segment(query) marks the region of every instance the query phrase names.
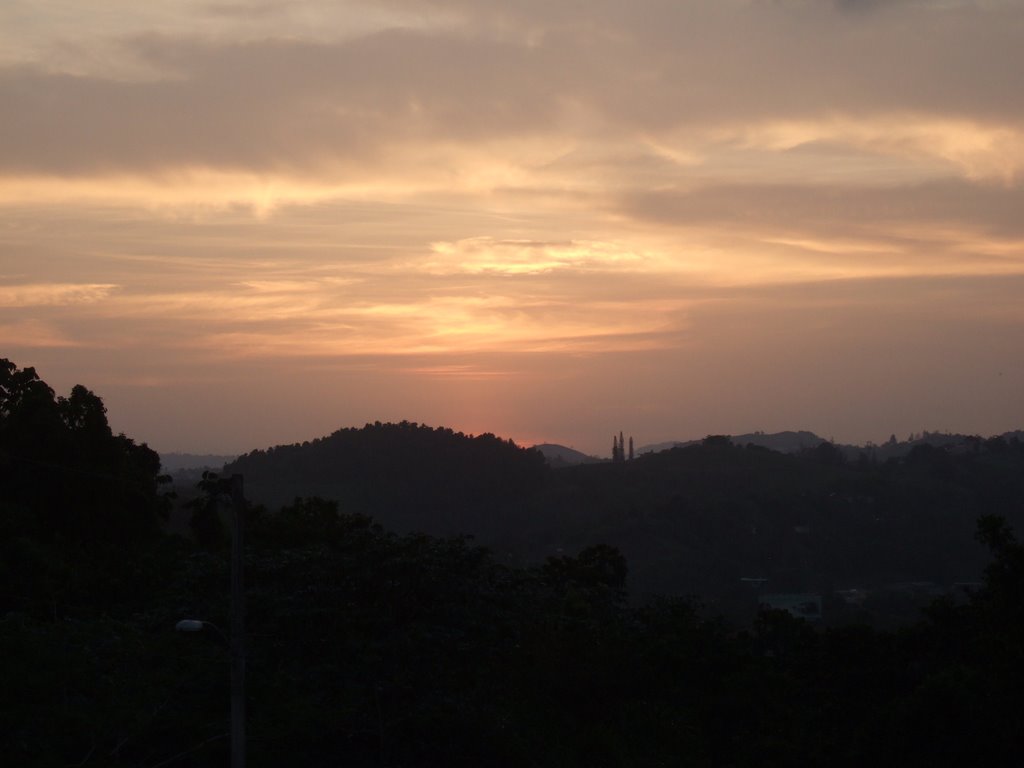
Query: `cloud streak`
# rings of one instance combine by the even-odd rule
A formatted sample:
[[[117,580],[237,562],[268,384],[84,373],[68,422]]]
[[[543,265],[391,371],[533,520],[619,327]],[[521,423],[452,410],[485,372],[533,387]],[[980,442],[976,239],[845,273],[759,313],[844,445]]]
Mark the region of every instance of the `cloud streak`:
[[[101,301],[110,296],[119,286],[112,284],[87,284],[41,283],[40,284],[0,285],[0,309],[62,306],[80,304],[89,304]]]

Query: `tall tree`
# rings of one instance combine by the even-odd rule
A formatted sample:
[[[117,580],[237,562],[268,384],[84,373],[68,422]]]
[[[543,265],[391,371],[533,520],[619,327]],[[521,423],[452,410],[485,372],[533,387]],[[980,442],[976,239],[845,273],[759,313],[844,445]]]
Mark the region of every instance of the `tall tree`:
[[[19,370],[10,360],[0,359],[0,482],[4,489],[3,510],[19,510],[19,528],[50,538],[126,543],[155,531],[165,501],[158,493],[160,457],[145,445],[138,445],[123,435],[112,434],[102,400],[84,386],[76,385],[68,397],[55,397],[54,391],[29,367]]]

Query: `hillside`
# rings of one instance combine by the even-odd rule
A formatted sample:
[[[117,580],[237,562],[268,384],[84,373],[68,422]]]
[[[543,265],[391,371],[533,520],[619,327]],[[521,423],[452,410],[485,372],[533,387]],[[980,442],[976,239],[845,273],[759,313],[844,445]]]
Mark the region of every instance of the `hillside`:
[[[523,449],[489,434],[477,437],[406,423],[341,430],[321,440],[249,453],[224,469],[243,473],[252,499],[273,506],[303,495],[336,499],[345,511],[367,514],[398,531],[420,531],[434,535],[469,533],[511,562],[536,563],[551,555],[603,544],[620,548],[630,565],[630,587],[637,593],[695,594],[728,610],[757,603],[743,579],[762,579],[770,591],[827,593],[853,589],[877,592],[901,584],[918,584],[933,592],[978,579],[987,555],[972,537],[978,517],[995,513],[1024,528],[1024,448],[1019,441],[976,441],[970,452],[917,444],[904,456],[880,461],[863,452],[853,461],[840,448],[826,442],[798,453],[783,453],[721,437],[616,464],[607,462],[548,469],[539,451]]]
[[[548,526],[543,544],[568,551],[602,542],[620,548],[630,564],[630,585],[636,591],[699,595],[724,607],[756,602],[744,578],[766,579],[764,589],[774,592],[817,592],[859,589],[880,594],[907,589],[896,585],[933,584],[935,591],[978,579],[987,554],[972,538],[978,517],[989,514],[1003,515],[1019,528],[1024,522],[1024,444],[999,442],[960,454],[922,444],[900,459],[851,461],[828,442],[804,454],[783,454],[755,446],[738,447],[725,438],[709,438],[699,444],[644,456],[626,464],[581,466],[556,472],[545,503]]]
[[[341,429],[326,437],[304,443],[253,451],[224,466],[225,474],[240,473],[246,477],[246,491],[251,498],[274,508],[299,496],[318,496],[338,500],[345,511],[369,514],[388,527],[401,532],[417,530],[440,535],[461,533],[490,534],[502,529],[506,513],[540,488],[548,471],[541,453],[488,434],[475,436],[408,422],[382,424],[378,422],[359,428]]]

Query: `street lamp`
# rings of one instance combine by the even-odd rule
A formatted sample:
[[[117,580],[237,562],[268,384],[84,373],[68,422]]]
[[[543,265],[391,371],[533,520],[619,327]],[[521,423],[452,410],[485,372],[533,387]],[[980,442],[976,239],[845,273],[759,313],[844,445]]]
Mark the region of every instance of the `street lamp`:
[[[208,627],[214,630],[224,641],[230,648],[230,642],[221,628],[212,622],[194,619],[184,619],[177,622],[175,626],[176,631],[187,632],[198,632],[202,631]]]
[[[235,473],[230,479],[218,480],[217,491],[230,497],[232,509],[232,551],[230,612],[231,616],[231,632],[229,641],[221,629],[211,622],[195,619],[183,619],[176,623],[176,631],[197,632],[209,626],[229,643],[231,662],[231,768],[245,768],[245,693],[244,592],[244,556],[243,541],[245,501],[243,491],[243,476]]]

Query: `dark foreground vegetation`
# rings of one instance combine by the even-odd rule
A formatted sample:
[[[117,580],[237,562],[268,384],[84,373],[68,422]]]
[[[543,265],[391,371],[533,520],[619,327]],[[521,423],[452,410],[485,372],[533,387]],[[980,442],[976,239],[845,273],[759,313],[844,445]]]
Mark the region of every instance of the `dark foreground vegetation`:
[[[1001,516],[987,515],[976,521],[976,537],[990,554],[981,585],[966,601],[937,600],[917,622],[889,632],[854,623],[817,628],[781,612],[763,613],[747,626],[728,625],[682,599],[627,600],[627,561],[618,550],[598,543],[528,568],[512,567],[464,538],[390,533],[360,513],[330,500],[306,497],[273,512],[252,508],[248,533],[249,763],[255,766],[509,766],[1020,765],[1024,727],[1024,549]],[[216,766],[227,765],[228,652],[217,630],[185,635],[172,629],[180,618],[200,618],[228,628],[228,551],[210,496],[198,495],[194,506],[197,536],[189,539],[163,534],[162,517],[167,509],[153,452],[109,431],[101,401],[82,387],[61,399],[33,374],[2,361],[0,370],[0,666],[0,756],[10,766]]]

